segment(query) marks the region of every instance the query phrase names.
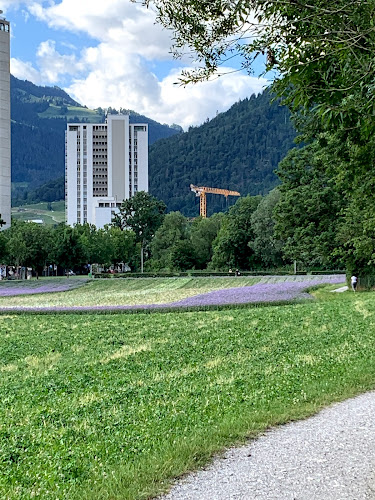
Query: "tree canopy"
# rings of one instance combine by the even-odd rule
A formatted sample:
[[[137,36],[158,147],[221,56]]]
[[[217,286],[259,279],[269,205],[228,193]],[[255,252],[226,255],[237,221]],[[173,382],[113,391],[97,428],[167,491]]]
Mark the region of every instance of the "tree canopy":
[[[262,54],[267,54],[267,70],[275,70],[275,89],[295,111],[303,108],[310,111],[312,107],[329,124],[342,124],[348,128],[358,128],[367,136],[373,129],[372,119],[375,94],[373,82],[375,38],[374,16],[375,12],[375,0],[318,0],[312,1],[296,0],[213,0],[198,2],[194,0],[144,0],[144,4],[156,6],[159,22],[165,27],[173,30],[174,38],[173,52],[178,55],[190,48],[199,65],[196,69],[183,75],[183,82],[197,81],[208,78],[217,72],[224,63],[235,54],[242,55],[242,67],[251,70],[255,58]]]

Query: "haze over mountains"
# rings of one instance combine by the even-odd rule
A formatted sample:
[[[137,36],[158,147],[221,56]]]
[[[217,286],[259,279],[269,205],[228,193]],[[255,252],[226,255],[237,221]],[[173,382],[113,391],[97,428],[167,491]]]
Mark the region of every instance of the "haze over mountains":
[[[189,187],[191,183],[240,191],[242,195],[251,194],[265,194],[277,184],[278,180],[274,172],[279,162],[292,146],[296,134],[290,122],[288,110],[271,101],[268,91],[236,103],[227,111],[198,127],[193,127],[184,133],[180,127],[160,124],[149,118],[130,110],[130,120],[149,123],[150,152],[149,157],[149,187],[152,194],[165,201],[169,210],[180,210],[186,215],[195,216],[199,210],[195,197]],[[64,152],[64,135],[67,121],[103,122],[105,117],[104,109],[91,110],[79,104],[58,87],[39,87],[29,82],[11,77],[12,144],[12,188],[13,204],[20,204],[22,200],[35,201],[52,201],[63,198]],[[208,201],[208,215],[226,208],[225,197],[211,195]]]

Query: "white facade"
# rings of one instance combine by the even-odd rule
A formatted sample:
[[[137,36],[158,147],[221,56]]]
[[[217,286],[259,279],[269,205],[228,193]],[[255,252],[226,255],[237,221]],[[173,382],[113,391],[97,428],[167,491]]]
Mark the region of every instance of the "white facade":
[[[0,215],[5,224],[0,226],[1,230],[10,227],[11,221],[11,143],[10,108],[10,25],[2,15],[2,11],[0,11]]]
[[[66,179],[65,183],[66,195],[66,220],[69,225],[88,223],[93,224],[98,228],[102,228],[105,224],[109,224],[124,199],[128,199],[138,191],[148,191],[148,124],[129,124],[129,115],[108,115],[106,123],[102,124],[76,123],[67,124],[66,141]]]

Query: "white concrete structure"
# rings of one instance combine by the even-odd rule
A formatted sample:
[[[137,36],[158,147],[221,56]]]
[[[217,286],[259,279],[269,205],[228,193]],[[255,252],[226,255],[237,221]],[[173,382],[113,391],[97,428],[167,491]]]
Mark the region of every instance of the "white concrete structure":
[[[93,224],[98,228],[102,228],[105,224],[109,224],[124,199],[128,199],[138,191],[148,191],[148,124],[129,124],[129,115],[108,115],[106,123],[102,124],[76,123],[68,123],[66,134],[66,157],[65,161],[66,169],[65,185],[66,195],[66,220],[69,225],[88,223]]]
[[[5,223],[0,228],[3,229],[10,227],[11,221],[11,143],[10,108],[10,27],[9,22],[5,20],[0,9],[0,217]]]

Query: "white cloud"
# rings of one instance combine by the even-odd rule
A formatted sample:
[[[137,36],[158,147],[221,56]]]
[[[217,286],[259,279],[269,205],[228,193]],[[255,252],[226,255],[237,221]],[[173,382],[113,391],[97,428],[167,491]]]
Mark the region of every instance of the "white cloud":
[[[40,43],[37,53],[37,58],[39,69],[40,67],[41,78],[48,83],[58,83],[61,77],[65,75],[74,75],[84,70],[84,66],[81,62],[77,61],[75,55],[62,55],[56,51],[55,42],[51,40]]]
[[[266,79],[259,79],[240,73],[232,73],[222,78],[185,87],[175,84],[178,80],[179,73],[174,71],[160,82],[148,72],[144,72],[142,66],[135,63],[131,69],[122,74],[108,67],[104,73],[100,70],[92,71],[87,78],[75,81],[70,87],[65,89],[75,99],[91,107],[109,107],[131,109],[150,117],[162,123],[177,123],[186,128],[192,125],[199,125],[207,118],[213,118],[217,112],[225,111],[237,100],[262,91],[268,83]]]
[[[40,73],[34,68],[30,62],[24,62],[20,60],[15,58],[11,58],[10,63],[11,74],[17,78],[30,81],[36,84],[42,84],[42,79]]]
[[[110,107],[131,109],[164,123],[177,123],[186,128],[191,125],[197,125],[227,109],[237,100],[259,92],[266,86],[266,80],[254,78],[242,73],[232,73],[212,81],[184,87],[175,84],[182,68],[173,71],[159,81],[150,68],[157,67],[160,61],[171,61],[170,47],[171,43],[170,32],[155,24],[155,14],[150,10],[128,0],[29,0],[5,0],[5,4],[23,5],[31,15],[48,24],[51,28],[67,32],[65,49],[70,47],[69,32],[85,34],[92,38],[91,46],[72,48],[70,56],[59,53],[53,40],[44,41],[39,45],[36,56],[36,68],[15,58],[12,63],[12,71],[18,78],[27,78],[35,83],[56,84],[62,86],[78,101],[90,107]]]
[[[170,33],[159,25],[155,24],[155,15],[153,11],[128,0],[76,0],[63,0],[59,3],[46,7],[36,2],[29,6],[30,12],[40,20],[47,22],[50,27],[62,29],[78,33],[84,33],[99,41],[120,47],[124,53],[136,53],[143,57],[150,59],[156,58],[163,59],[171,57],[169,53],[170,43]]]
[[[235,72],[208,82],[202,82],[197,84],[184,87],[174,84],[178,78],[177,72],[173,72],[161,82],[163,107],[160,110],[154,109],[152,116],[158,116],[158,121],[169,123],[177,123],[186,128],[190,125],[199,125],[207,118],[211,119],[219,112],[226,111],[235,101],[248,97],[253,93],[258,94],[267,86],[267,80],[255,78],[239,72]],[[230,71],[230,68],[222,68],[222,70],[226,70]]]
[[[2,0],[1,3],[0,9],[4,11],[5,14],[12,9],[16,10],[22,6],[26,6],[26,7],[36,3],[38,2],[35,0]],[[40,0],[38,1],[42,1],[44,0]]]

